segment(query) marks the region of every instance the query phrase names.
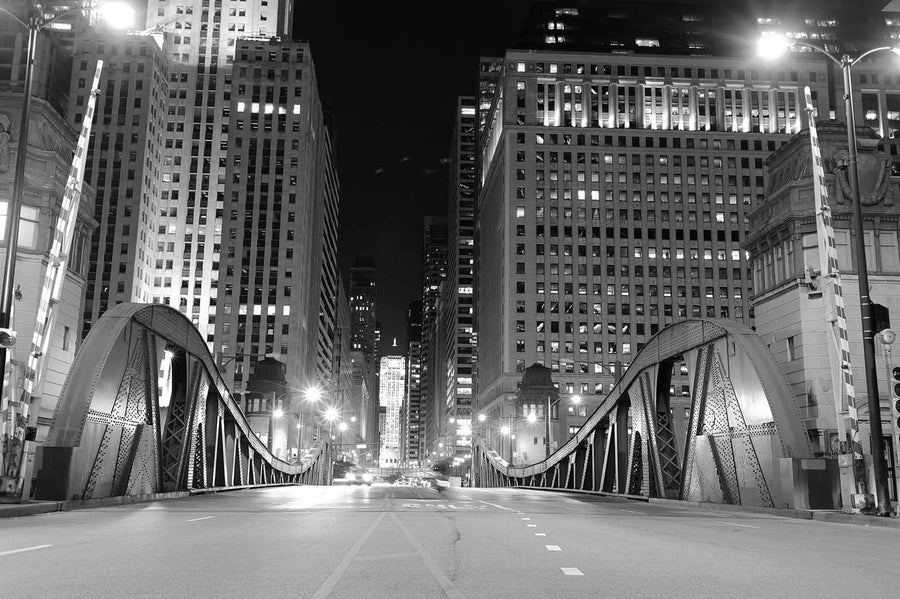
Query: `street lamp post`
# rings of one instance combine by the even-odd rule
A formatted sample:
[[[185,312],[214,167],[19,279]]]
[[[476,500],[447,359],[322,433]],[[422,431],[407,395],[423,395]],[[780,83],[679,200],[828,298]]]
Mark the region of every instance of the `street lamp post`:
[[[30,111],[32,100],[33,69],[38,33],[62,18],[84,10],[81,6],[58,14],[49,19],[43,20],[41,10],[32,3],[28,6],[29,14],[24,21],[6,8],[0,7],[0,12],[10,17],[25,28],[28,34],[25,56],[24,95],[18,137],[17,154],[14,175],[13,196],[8,206],[5,236],[7,247],[4,272],[0,291],[0,328],[9,328],[11,317],[21,207],[24,195],[25,175],[29,134]],[[134,10],[122,3],[116,2],[104,3],[105,13],[116,24],[129,24],[134,14]],[[7,347],[0,345],[0,365],[6,365]]]
[[[760,38],[758,48],[761,55],[771,58],[784,51],[789,43],[800,45],[821,53],[841,69],[843,78],[843,92],[848,144],[848,171],[853,205],[855,248],[857,264],[867,397],[877,508],[879,513],[885,515],[891,513],[887,492],[887,471],[885,462],[878,379],[874,340],[874,311],[870,296],[865,246],[861,198],[859,183],[857,139],[855,128],[855,117],[852,90],[851,68],[868,56],[879,51],[890,51],[900,55],[900,49],[888,46],[874,48],[864,52],[855,59],[844,53],[839,59],[824,49],[812,44],[797,40],[789,40],[783,36],[770,35]]]

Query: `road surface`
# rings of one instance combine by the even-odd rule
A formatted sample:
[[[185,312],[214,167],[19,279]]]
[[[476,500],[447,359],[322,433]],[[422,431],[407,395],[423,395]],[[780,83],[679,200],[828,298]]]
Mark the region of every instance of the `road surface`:
[[[900,530],[792,519],[738,512],[700,510],[582,495],[510,489],[431,489],[377,484],[373,486],[283,487],[203,495],[175,500],[64,512],[0,520],[0,597],[311,597],[315,598],[672,597],[899,597],[900,589]]]

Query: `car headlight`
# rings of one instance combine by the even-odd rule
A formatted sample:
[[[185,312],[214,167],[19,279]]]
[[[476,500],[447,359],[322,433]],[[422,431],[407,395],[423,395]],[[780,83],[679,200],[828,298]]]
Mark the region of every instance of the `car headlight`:
[[[365,472],[362,476],[363,481],[367,482],[371,482],[373,477],[371,473]]]
[[[355,476],[353,473],[349,473],[349,471],[346,475],[346,479],[349,480],[355,480]]]

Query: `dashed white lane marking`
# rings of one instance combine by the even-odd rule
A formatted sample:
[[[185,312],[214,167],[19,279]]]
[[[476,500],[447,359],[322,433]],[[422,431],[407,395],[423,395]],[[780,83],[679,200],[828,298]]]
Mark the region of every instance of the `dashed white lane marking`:
[[[546,533],[535,533],[535,536],[541,537],[545,537],[546,535]]]
[[[418,553],[408,552],[406,553],[376,554],[374,555],[357,556],[352,559],[355,561],[371,561],[376,560],[399,559],[407,559],[413,557],[418,557]]]
[[[204,520],[214,518],[214,516],[206,516],[208,517],[203,517],[186,520],[189,522],[192,522]]]
[[[719,523],[736,526],[750,528],[757,529],[761,528],[759,527],[750,525],[735,523],[729,522],[719,521]]]
[[[547,545],[545,546],[548,551],[561,551],[561,547],[557,545]]]
[[[526,527],[533,528],[538,526],[535,524],[527,524]]]
[[[524,521],[530,521],[530,518],[528,517],[522,517],[521,520]]]
[[[583,576],[583,572],[580,569],[572,567],[560,567],[563,573],[568,576]]]
[[[52,547],[52,545],[48,544],[41,545],[35,546],[0,552],[0,557],[13,554],[37,550],[45,548]]]
[[[644,514],[646,513],[637,511],[622,509],[620,509],[620,511],[630,513],[642,515],[646,515]]]

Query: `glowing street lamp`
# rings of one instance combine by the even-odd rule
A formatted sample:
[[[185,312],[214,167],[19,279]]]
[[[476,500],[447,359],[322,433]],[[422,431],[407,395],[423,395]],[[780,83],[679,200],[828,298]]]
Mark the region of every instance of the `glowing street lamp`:
[[[877,508],[880,514],[888,514],[891,510],[887,490],[887,475],[881,418],[881,407],[878,389],[878,371],[876,363],[874,338],[875,332],[874,308],[870,298],[859,177],[855,115],[853,103],[851,68],[871,54],[887,50],[900,55],[900,48],[888,46],[877,47],[864,52],[854,59],[845,54],[838,58],[819,46],[800,40],[787,38],[785,34],[769,33],[761,37],[757,43],[758,56],[771,59],[780,56],[793,44],[809,48],[823,55],[842,70],[843,78],[843,92],[848,144],[848,172],[853,205],[856,264],[857,264],[868,409],[869,413],[871,454],[873,461]]]

